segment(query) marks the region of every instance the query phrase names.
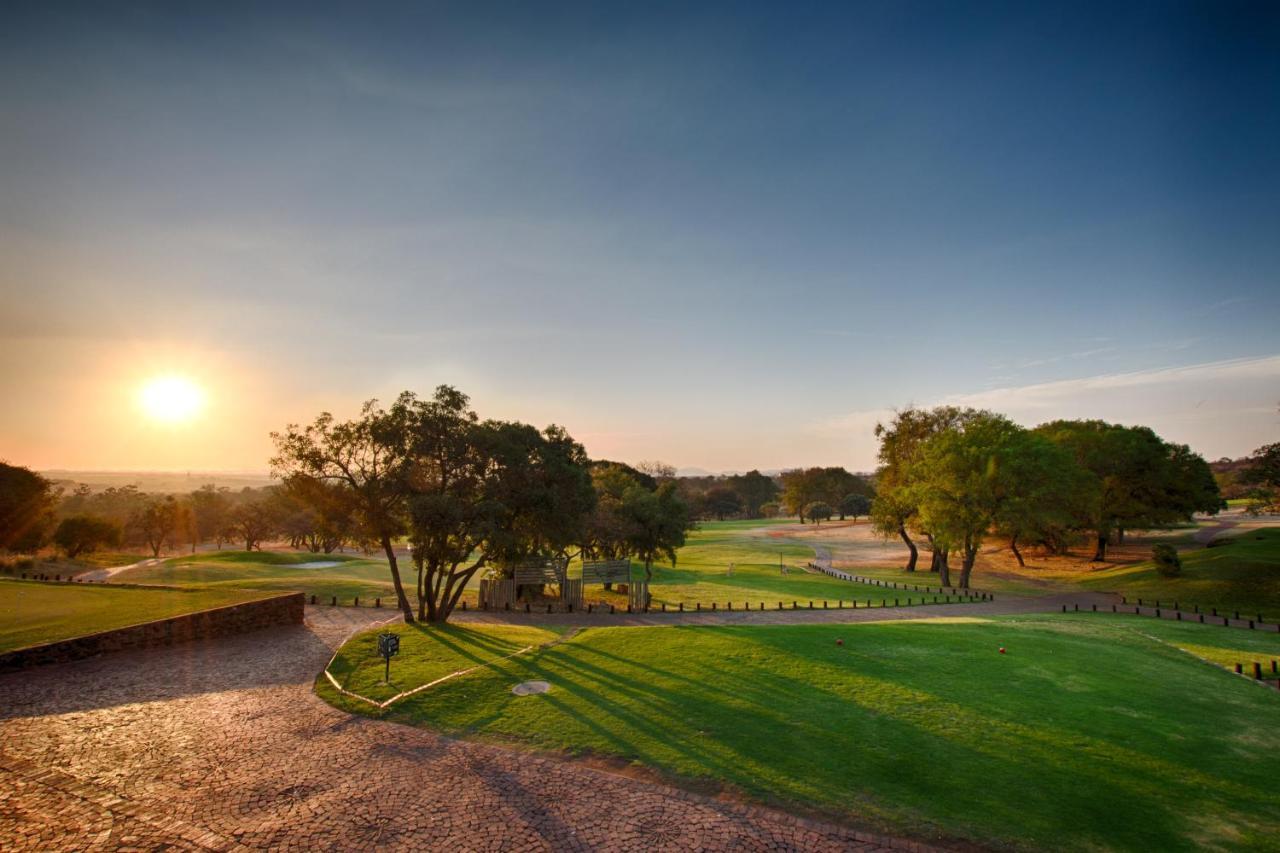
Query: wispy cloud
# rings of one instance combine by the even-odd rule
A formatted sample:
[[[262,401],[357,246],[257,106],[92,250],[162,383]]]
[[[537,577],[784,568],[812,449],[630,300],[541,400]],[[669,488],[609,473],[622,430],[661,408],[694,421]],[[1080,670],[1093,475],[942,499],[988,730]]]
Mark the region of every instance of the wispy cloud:
[[[1186,443],[1211,458],[1244,453],[1275,438],[1280,429],[1280,354],[1146,370],[1122,372],[1017,386],[1009,385],[978,391],[951,394],[932,400],[914,401],[921,406],[945,404],[987,409],[1003,413],[1028,426],[1059,418],[1097,418],[1115,422],[1147,424],[1168,439]],[[874,426],[893,417],[894,409],[877,407],[815,422],[809,432],[828,439],[843,435],[859,454],[857,465],[870,466],[875,454]]]
[[[1228,383],[1243,380],[1280,379],[1280,355],[1255,358],[1244,358],[1159,369],[1127,372],[1019,386],[1010,386],[973,393],[955,394],[946,397],[940,402],[984,408],[997,408],[1015,406],[1022,408],[1050,408],[1064,400],[1099,391],[1129,388],[1138,388],[1196,383]]]

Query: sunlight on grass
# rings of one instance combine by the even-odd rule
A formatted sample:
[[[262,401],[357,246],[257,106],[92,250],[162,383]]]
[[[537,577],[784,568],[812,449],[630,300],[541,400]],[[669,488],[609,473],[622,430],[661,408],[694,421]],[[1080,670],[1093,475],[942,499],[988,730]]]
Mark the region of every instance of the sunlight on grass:
[[[579,754],[610,756],[691,780],[717,779],[763,801],[795,803],[916,833],[929,826],[981,842],[1079,849],[1189,849],[1192,835],[1209,844],[1266,847],[1280,816],[1274,785],[1280,759],[1257,739],[1280,724],[1280,704],[1273,693],[1214,668],[1173,646],[1198,638],[1205,647],[1280,650],[1280,637],[1242,634],[1225,642],[1209,627],[1121,617],[1075,615],[814,626],[603,628],[586,630],[554,647],[494,664],[392,707],[391,718],[454,732]],[[548,681],[553,690],[541,696],[513,697],[511,685],[533,679]]]

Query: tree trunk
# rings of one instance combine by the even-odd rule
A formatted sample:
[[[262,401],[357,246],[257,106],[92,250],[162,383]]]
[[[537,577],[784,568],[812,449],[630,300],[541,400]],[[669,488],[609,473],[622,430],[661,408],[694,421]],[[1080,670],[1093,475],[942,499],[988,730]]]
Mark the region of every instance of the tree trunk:
[[[416,577],[416,586],[418,602],[418,609],[417,618],[420,620],[426,620],[426,614],[425,610],[426,604],[425,567],[424,561],[415,559]]]
[[[970,584],[970,579],[976,558],[977,550],[977,546],[966,546],[964,552],[959,586],[964,589],[968,589]]]
[[[1096,548],[1092,561],[1099,562],[1106,560],[1106,549],[1108,542],[1108,537],[1106,533],[1098,533]]]
[[[1017,536],[1015,533],[1010,540],[1010,548],[1020,567],[1025,567],[1025,562],[1017,546]]]
[[[904,525],[900,524],[898,530],[899,535],[909,550],[909,558],[905,570],[908,572],[915,572],[918,558],[918,551],[917,547],[908,535]]]
[[[385,535],[381,537],[381,543],[388,560],[398,605],[404,616],[406,624],[414,624],[415,620],[413,612],[404,590],[395,553],[389,536]]]
[[[1123,544],[1125,535],[1125,528],[1121,527],[1117,529],[1117,544]]]
[[[949,566],[944,555],[937,562],[937,570],[939,573],[939,583],[941,587],[947,587],[951,586],[949,572]],[[940,554],[936,550],[935,555]]]

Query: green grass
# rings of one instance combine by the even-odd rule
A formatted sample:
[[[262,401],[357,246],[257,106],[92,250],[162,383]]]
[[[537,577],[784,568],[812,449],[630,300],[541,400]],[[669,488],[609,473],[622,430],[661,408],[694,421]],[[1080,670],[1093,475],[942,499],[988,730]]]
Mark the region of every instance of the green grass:
[[[1081,585],[1087,589],[1116,592],[1137,599],[1200,605],[1201,609],[1217,608],[1221,611],[1238,611],[1247,618],[1261,613],[1268,622],[1280,621],[1280,528],[1248,530],[1227,538],[1228,544],[1180,552],[1183,568],[1180,577],[1166,578],[1158,574],[1151,562],[1093,573],[1082,580]]]
[[[526,626],[509,625],[475,626],[450,625],[444,626],[395,624],[357,636],[344,646],[329,667],[329,671],[343,688],[370,699],[382,700],[449,674],[504,657],[529,646],[538,646],[555,640],[559,635],[558,630]],[[386,667],[378,652],[377,636],[384,631],[395,633],[401,638],[400,653],[392,659],[390,682],[383,681]]]
[[[802,570],[815,554],[809,546],[763,533],[763,528],[796,523],[792,521],[739,520],[707,523],[689,534],[687,545],[679,551],[677,565],[655,564],[651,592],[655,605],[727,604],[775,607],[777,603],[850,600],[879,602],[909,595],[873,586],[849,583]],[[269,590],[300,590],[323,601],[335,595],[341,601],[383,599],[384,604],[395,596],[385,560],[337,554],[328,555],[292,552],[222,551],[170,558],[157,566],[140,567],[117,575],[115,581],[206,587],[230,587]],[[624,596],[594,584],[585,590],[588,600],[626,603]],[[405,559],[401,564],[402,577],[412,598],[414,577],[412,565]],[[321,568],[295,568],[299,564],[337,561],[340,565]],[[643,567],[633,563],[635,578],[643,577]],[[473,590],[465,596],[471,606],[476,604]],[[790,572],[783,575],[778,564],[781,559]],[[579,571],[577,564],[570,567],[571,577]],[[735,564],[732,577],[727,573],[730,563]],[[922,576],[921,584],[932,582]]]
[[[711,779],[760,801],[819,811],[896,831],[1019,847],[1086,850],[1279,849],[1280,803],[1274,733],[1280,725],[1280,696],[1181,650],[1192,646],[1220,659],[1280,656],[1280,637],[1133,617],[1075,615],[824,626],[606,628],[586,630],[554,647],[494,664],[411,697],[387,711],[389,718],[460,734],[570,753],[608,756],[701,786]],[[511,686],[532,678],[552,683],[549,694],[515,697]],[[328,700],[362,713],[371,710],[342,700],[323,683],[319,689]]]
[[[685,547],[679,550],[675,567],[665,563],[655,564],[650,590],[654,604],[685,605],[734,602],[735,608],[745,602],[757,607],[761,601],[770,609],[778,602],[836,600],[880,601],[908,595],[879,587],[838,580],[825,575],[805,572],[803,566],[814,558],[814,550],[806,544],[768,535],[762,530],[796,522],[788,521],[735,520],[722,522],[705,522],[688,535]],[[782,574],[779,562],[788,567],[788,574]],[[731,562],[734,566],[732,577],[727,573]],[[637,577],[642,577],[643,567],[637,567]],[[598,587],[587,589],[589,598]]]
[[[113,580],[120,582],[173,585],[208,588],[233,588],[278,591],[301,591],[319,596],[322,600],[334,596],[347,603],[356,597],[371,600],[376,597],[394,599],[394,590],[386,561],[339,554],[317,554],[292,552],[223,551],[172,558],[156,566],[139,567],[117,575]],[[334,567],[298,568],[298,564],[337,563]],[[405,581],[412,589],[412,574],[401,574]]]
[[[171,590],[126,588],[101,585],[57,584],[16,580],[0,579],[0,651],[7,651],[264,597],[262,593],[232,589]]]

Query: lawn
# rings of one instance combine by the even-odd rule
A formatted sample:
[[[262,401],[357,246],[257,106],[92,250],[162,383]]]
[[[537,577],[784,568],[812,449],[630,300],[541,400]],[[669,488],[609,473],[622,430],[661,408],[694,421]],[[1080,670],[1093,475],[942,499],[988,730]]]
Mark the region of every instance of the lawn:
[[[676,564],[660,563],[654,565],[650,591],[654,605],[674,606],[683,603],[688,608],[700,601],[705,608],[715,601],[722,607],[731,600],[736,608],[747,602],[754,608],[763,602],[768,609],[780,602],[829,600],[833,604],[838,600],[879,601],[908,595],[879,587],[838,580],[826,575],[806,572],[803,567],[815,558],[814,550],[808,545],[785,537],[787,526],[795,521],[746,521],[704,522],[687,536],[686,545],[678,551]],[[598,596],[600,587],[589,587],[587,593],[589,598]],[[643,566],[635,566],[635,577],[643,577]],[[920,584],[935,583],[929,576],[918,579]]]
[[[1217,608],[1221,611],[1239,611],[1247,618],[1261,613],[1268,622],[1280,621],[1280,529],[1266,528],[1242,531],[1225,539],[1226,544],[1213,547],[1184,550],[1180,552],[1183,568],[1180,577],[1166,578],[1158,574],[1150,561],[1091,574],[1081,581],[1081,587],[1092,590],[1116,592],[1130,597],[1198,605],[1203,609]]]
[[[841,581],[802,569],[815,555],[810,547],[764,531],[790,522],[745,521],[708,522],[689,534],[686,546],[679,550],[677,564],[655,563],[651,592],[655,606],[727,604],[776,607],[777,602],[839,601],[881,602],[908,595],[879,587]],[[367,603],[380,596],[385,605],[395,597],[386,560],[348,555],[287,552],[222,551],[170,558],[159,565],[135,568],[115,576],[114,581],[208,587],[230,587],[269,590],[300,590],[325,602],[333,595],[346,604],[357,596]],[[587,600],[625,605],[627,596],[594,584],[586,589]],[[414,584],[413,565],[406,559],[401,561],[402,577],[412,600]],[[478,574],[465,598],[474,607]],[[633,562],[633,577],[643,577],[643,567]],[[575,562],[569,570],[571,577],[579,574],[581,565]],[[920,584],[934,582],[928,577],[920,577]],[[789,570],[782,574],[780,560]]]
[[[1280,637],[1130,617],[1073,614],[828,626],[605,628],[585,630],[550,648],[501,661],[408,698],[385,712],[389,718],[457,734],[634,763],[701,788],[712,782],[756,800],[822,813],[909,834],[1029,848],[1083,850],[1280,849],[1280,802],[1274,733],[1280,725],[1280,695],[1203,661],[1280,657]],[[548,694],[515,697],[511,686],[535,678],[553,685]],[[372,712],[347,701],[321,681],[322,696],[353,711]],[[456,662],[427,668],[424,678]]]
[[[233,588],[281,591],[301,591],[327,601],[332,595],[347,604],[356,596],[371,602],[376,597],[394,601],[394,590],[386,561],[339,554],[319,554],[294,552],[220,551],[172,558],[158,565],[135,568],[117,575],[113,580],[120,582],[159,584],[209,588]],[[405,573],[402,565],[402,577],[411,592],[413,583],[412,569]]]
[[[407,690],[455,672],[506,656],[531,646],[540,646],[559,637],[559,630],[527,626],[510,625],[472,626],[451,625],[443,626],[393,624],[357,636],[343,647],[327,669],[342,687],[367,698],[381,701]],[[384,661],[378,654],[377,637],[382,632],[396,633],[400,638],[399,654],[392,661],[390,682],[384,681]]]
[[[264,593],[237,589],[200,589],[186,590],[126,588],[103,585],[62,584],[0,579],[0,652],[83,635],[264,597]]]

